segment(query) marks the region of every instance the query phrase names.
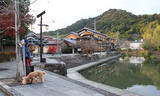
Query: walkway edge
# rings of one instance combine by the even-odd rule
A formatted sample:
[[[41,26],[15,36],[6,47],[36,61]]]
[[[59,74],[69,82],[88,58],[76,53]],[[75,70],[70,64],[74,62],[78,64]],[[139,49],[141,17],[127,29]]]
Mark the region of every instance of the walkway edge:
[[[4,95],[5,94],[8,96],[25,96],[23,95],[22,94],[18,92],[14,89],[5,84],[6,83],[0,82],[0,89],[3,93],[4,91]]]
[[[122,55],[117,55],[115,56],[110,57],[103,59],[99,60],[95,62],[93,62],[83,65],[77,67],[71,68],[67,70],[67,77],[81,82],[97,88],[113,93],[120,96],[140,96],[140,95],[130,92],[129,91],[117,88],[107,85],[106,85],[92,81],[87,79],[80,74],[79,71],[81,71],[91,67],[99,64],[110,60],[113,59],[120,57]]]

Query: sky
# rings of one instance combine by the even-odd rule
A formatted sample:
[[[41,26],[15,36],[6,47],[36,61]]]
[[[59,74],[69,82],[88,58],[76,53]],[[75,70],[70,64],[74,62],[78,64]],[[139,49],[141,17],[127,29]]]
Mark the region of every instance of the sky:
[[[43,31],[47,31],[54,30],[60,29],[70,25],[81,19],[86,19],[91,17],[95,17],[110,9],[120,9],[125,10],[132,13],[137,15],[148,14],[160,13],[160,0],[29,0],[31,1],[30,10],[30,14],[31,14],[36,17],[38,14],[45,10],[46,12],[47,13],[43,15],[43,24],[45,24],[49,25],[49,29],[47,30],[45,29],[47,28],[43,27]],[[40,18],[36,18],[36,23],[31,26],[29,28],[38,34],[40,29],[38,25],[40,21]]]

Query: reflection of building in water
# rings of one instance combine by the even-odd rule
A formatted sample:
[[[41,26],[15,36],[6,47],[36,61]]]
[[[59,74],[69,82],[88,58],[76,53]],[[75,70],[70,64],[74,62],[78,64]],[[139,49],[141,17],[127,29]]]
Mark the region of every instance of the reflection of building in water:
[[[135,65],[139,64],[142,64],[145,60],[145,58],[143,57],[135,57],[133,56],[129,58],[129,62],[132,64],[137,64]]]
[[[145,60],[145,58],[143,57],[137,57],[131,56],[133,57],[128,57],[130,58],[126,57],[124,59],[120,58],[119,59],[120,62],[129,61],[130,64],[136,64],[134,65],[142,64]]]
[[[143,39],[139,40],[135,40],[134,42],[130,42],[130,49],[134,50],[138,49],[139,50],[144,49],[142,48],[143,40]]]
[[[119,61],[122,62],[130,60],[129,59],[129,57],[127,57],[121,58],[120,56]]]

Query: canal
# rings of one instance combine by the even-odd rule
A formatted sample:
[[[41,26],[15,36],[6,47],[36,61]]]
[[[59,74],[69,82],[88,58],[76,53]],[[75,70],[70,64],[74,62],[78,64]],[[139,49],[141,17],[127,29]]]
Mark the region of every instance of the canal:
[[[128,91],[139,94],[145,96],[160,96],[160,62],[154,62],[149,60],[145,60],[145,58],[141,57],[126,57],[122,59],[121,56],[120,58],[113,60],[111,60],[107,62],[82,71],[80,73],[86,78],[90,80],[108,85],[122,89],[128,90]]]

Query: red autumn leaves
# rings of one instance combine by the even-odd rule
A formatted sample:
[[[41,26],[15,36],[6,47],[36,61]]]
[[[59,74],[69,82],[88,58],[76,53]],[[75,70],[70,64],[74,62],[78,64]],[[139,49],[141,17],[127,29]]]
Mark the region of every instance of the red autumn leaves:
[[[3,35],[8,36],[14,38],[15,38],[15,17],[14,10],[11,10],[7,8],[0,10],[0,33],[5,34]],[[32,18],[31,20],[32,16],[27,14],[28,15],[24,15],[24,16],[20,14],[20,18],[19,21],[20,19],[20,24],[19,31],[20,35],[25,34],[26,32],[26,27],[27,27],[30,22],[31,24]]]
[[[48,53],[54,53],[55,54],[57,50],[57,47],[53,45],[50,45],[48,49]]]

